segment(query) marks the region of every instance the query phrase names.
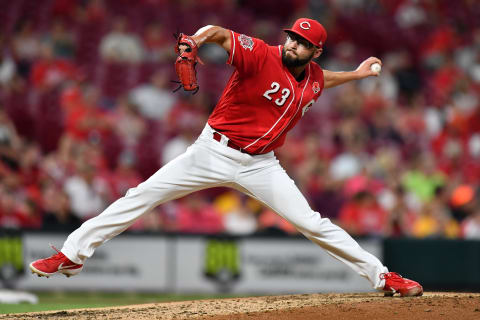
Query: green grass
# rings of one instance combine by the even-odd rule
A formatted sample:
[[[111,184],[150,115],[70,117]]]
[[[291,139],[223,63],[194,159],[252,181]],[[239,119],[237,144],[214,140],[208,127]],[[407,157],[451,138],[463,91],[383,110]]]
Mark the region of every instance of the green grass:
[[[137,304],[192,300],[222,298],[237,297],[240,295],[184,295],[164,294],[142,293],[103,293],[95,292],[89,293],[81,292],[67,293],[35,292],[39,298],[39,304],[33,304],[24,303],[20,304],[0,304],[0,314],[20,313],[44,311],[61,310],[84,308],[90,308],[114,306]]]

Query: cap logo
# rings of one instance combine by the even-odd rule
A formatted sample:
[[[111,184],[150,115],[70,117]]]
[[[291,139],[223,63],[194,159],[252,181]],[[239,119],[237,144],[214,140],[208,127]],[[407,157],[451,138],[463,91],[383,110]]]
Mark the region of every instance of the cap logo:
[[[305,30],[309,30],[311,27],[310,23],[308,21],[304,21],[299,24],[301,28]]]

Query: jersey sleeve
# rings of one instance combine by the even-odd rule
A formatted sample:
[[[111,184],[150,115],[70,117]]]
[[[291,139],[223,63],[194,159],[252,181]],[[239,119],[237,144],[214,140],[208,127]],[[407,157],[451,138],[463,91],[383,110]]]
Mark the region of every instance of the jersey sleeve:
[[[233,65],[237,69],[240,74],[250,75],[259,72],[265,61],[267,54],[267,44],[262,40],[237,33],[233,31],[230,31],[231,35],[231,41],[232,45],[227,63]]]

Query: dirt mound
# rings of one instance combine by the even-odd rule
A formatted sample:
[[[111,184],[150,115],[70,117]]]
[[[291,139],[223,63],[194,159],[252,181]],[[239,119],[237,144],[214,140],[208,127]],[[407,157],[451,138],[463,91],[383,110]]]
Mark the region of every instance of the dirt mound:
[[[480,293],[425,293],[423,297],[403,298],[387,298],[377,292],[367,294],[312,294],[223,299],[175,302],[129,306],[88,309],[7,315],[0,316],[0,320],[9,319],[53,319],[57,320],[100,319],[207,319],[211,320],[252,319],[292,320],[299,319],[305,320],[322,319],[391,319],[395,320],[406,319],[438,319],[459,320],[480,319]]]

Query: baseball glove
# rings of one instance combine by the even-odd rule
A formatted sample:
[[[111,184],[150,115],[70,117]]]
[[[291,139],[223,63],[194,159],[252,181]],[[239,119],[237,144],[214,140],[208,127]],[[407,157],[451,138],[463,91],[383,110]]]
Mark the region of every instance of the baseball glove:
[[[203,64],[199,57],[197,56],[198,52],[198,47],[194,40],[190,36],[180,33],[177,37],[177,42],[175,46],[175,52],[179,55],[175,62],[175,70],[177,74],[180,81],[173,81],[181,85],[173,91],[175,92],[182,88],[186,91],[193,91],[193,94],[197,93],[199,89],[196,76],[196,65],[198,61]],[[180,46],[182,45],[188,47],[181,53]]]

